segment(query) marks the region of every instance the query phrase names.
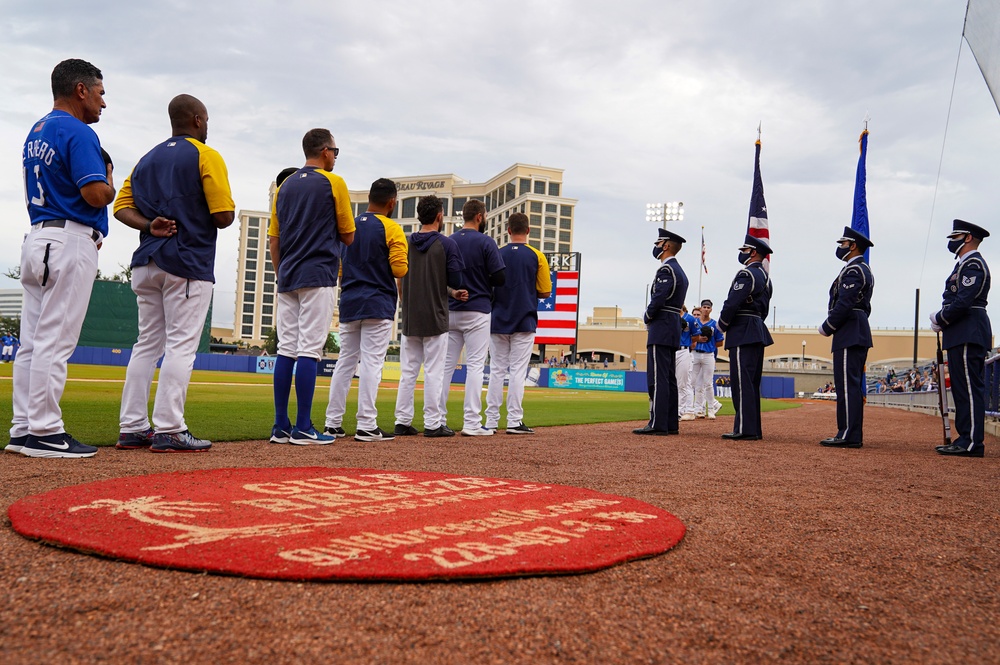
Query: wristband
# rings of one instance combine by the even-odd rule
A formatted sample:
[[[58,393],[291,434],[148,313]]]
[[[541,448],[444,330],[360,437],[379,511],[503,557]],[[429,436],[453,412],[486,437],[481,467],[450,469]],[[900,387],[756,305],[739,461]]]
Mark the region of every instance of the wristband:
[[[146,234],[152,235],[151,231],[152,221],[153,220],[147,220],[145,231]]]

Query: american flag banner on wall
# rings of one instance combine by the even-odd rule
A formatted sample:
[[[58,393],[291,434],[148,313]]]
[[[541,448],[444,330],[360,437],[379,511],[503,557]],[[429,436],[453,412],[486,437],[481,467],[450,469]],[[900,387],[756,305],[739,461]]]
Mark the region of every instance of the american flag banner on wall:
[[[553,290],[549,298],[538,300],[538,323],[535,340],[535,344],[575,344],[577,340],[577,332],[579,289],[579,271],[552,271],[551,275]]]

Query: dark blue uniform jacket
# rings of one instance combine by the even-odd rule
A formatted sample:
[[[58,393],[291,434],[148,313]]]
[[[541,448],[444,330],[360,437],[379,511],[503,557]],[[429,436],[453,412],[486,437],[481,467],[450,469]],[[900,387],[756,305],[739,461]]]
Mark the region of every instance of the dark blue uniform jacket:
[[[684,303],[688,287],[688,279],[674,256],[661,264],[657,272],[651,291],[650,301],[644,316],[644,321],[648,327],[647,345],[661,345],[676,348],[680,348],[681,329],[680,308]]]
[[[719,329],[726,334],[725,345],[726,350],[739,346],[758,343],[768,347],[774,342],[764,322],[769,310],[769,304],[772,293],[772,285],[760,262],[754,262],[739,271],[735,277],[721,311],[719,319]]]
[[[935,314],[936,321],[942,328],[942,346],[947,349],[967,343],[976,344],[988,350],[992,345],[992,333],[990,321],[986,309],[991,280],[988,267],[979,252],[975,250],[958,261],[947,281],[943,297],[942,309]]]
[[[832,350],[836,351],[853,346],[862,346],[870,349],[873,345],[869,323],[869,317],[871,310],[871,301],[874,285],[874,279],[870,269],[861,256],[854,258],[843,268],[831,287],[828,308],[828,318],[822,323],[822,328],[825,333],[833,336]]]

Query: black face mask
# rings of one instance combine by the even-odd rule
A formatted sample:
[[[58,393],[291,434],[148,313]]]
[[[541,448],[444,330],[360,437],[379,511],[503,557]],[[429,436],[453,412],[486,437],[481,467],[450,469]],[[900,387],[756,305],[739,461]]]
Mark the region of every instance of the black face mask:
[[[752,255],[751,251],[740,250],[738,257],[739,263],[742,265],[746,265],[750,260]]]
[[[658,244],[655,244],[652,250],[652,255],[654,259],[659,261],[664,251],[664,247]]]
[[[965,243],[965,235],[960,238],[949,240],[947,247],[949,252],[957,255],[958,251],[962,248]]]
[[[843,261],[847,260],[848,255],[851,253],[851,249],[848,245],[848,247],[836,247],[836,256],[839,260]]]

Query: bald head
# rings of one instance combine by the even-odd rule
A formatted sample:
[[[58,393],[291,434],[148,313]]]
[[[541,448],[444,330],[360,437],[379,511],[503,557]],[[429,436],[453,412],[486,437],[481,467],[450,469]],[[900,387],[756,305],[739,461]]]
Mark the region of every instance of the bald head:
[[[172,99],[168,106],[168,114],[170,119],[173,136],[189,135],[204,143],[207,138],[207,132],[208,114],[205,105],[195,97],[187,94],[180,94]]]

